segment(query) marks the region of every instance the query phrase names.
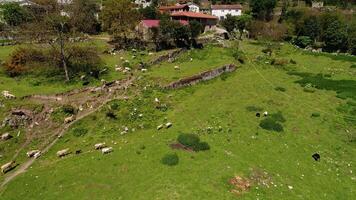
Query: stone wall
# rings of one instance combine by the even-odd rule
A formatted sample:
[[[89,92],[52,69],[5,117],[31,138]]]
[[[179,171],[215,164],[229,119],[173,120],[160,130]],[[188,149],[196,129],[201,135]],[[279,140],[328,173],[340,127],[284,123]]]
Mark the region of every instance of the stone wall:
[[[176,50],[171,52],[164,55],[159,56],[158,58],[150,62],[149,65],[155,65],[165,61],[172,62],[179,56],[184,52],[187,50],[183,48]]]
[[[193,85],[202,81],[204,81],[212,79],[219,76],[224,73],[227,73],[235,71],[237,67],[233,64],[229,64],[219,68],[207,71],[204,72],[197,75],[196,75],[173,82],[166,86],[164,87],[167,89],[175,89],[184,87],[188,86]]]

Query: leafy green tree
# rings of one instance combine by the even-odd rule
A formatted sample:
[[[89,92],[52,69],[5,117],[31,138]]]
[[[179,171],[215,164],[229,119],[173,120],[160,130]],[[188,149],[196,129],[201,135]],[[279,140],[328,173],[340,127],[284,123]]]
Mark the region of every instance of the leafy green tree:
[[[266,20],[268,21],[272,19],[273,17],[273,11],[277,4],[277,0],[250,0],[250,6],[254,17],[261,20]]]
[[[95,0],[73,0],[73,1],[68,10],[69,10],[70,16],[70,20],[69,22],[74,29],[79,32],[94,34],[97,33],[100,29],[100,24],[97,16],[100,10],[99,11],[99,6],[96,2]]]
[[[321,33],[321,27],[318,18],[315,16],[310,16],[306,18],[305,18],[299,35],[306,36],[310,37],[312,40],[316,41],[320,35]]]
[[[191,39],[195,39],[203,32],[203,28],[202,24],[197,21],[193,20],[194,21],[189,21],[189,23],[190,35]]]
[[[140,8],[139,11],[143,19],[158,19],[159,17],[159,13],[157,11],[156,7],[155,7],[151,5],[151,6],[146,7],[144,8]]]
[[[139,21],[139,15],[138,11],[135,7],[131,0],[108,0],[104,3],[101,15],[102,24],[104,30],[109,32],[111,34],[116,38],[123,39],[126,43],[126,41],[129,36],[134,34],[134,30]]]
[[[237,24],[237,17],[235,16],[231,16],[233,15],[228,14],[225,19],[221,22],[221,25],[225,28],[227,32],[231,34],[236,28]]]
[[[348,49],[348,38],[346,26],[340,21],[333,21],[328,27],[325,31],[324,34],[323,39],[325,43],[325,50],[329,52],[338,51],[336,50],[345,51]]]
[[[238,29],[240,34],[239,38],[241,41],[242,37],[243,31],[246,29],[251,22],[252,18],[253,17],[247,14],[244,14],[238,17],[237,18],[237,25],[236,23],[237,29]]]
[[[20,6],[18,3],[6,3],[0,6],[0,8],[1,15],[2,15],[4,20],[6,23],[7,24],[11,26],[17,26],[22,24],[29,20],[29,14],[25,8]]]

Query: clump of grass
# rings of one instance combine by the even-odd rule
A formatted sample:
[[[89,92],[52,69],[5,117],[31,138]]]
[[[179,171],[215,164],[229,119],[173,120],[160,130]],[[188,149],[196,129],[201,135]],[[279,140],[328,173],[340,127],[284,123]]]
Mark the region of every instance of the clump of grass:
[[[356,64],[353,64],[349,67],[352,69],[356,69]]]
[[[62,106],[62,109],[61,109],[63,113],[67,114],[68,115],[72,115],[76,113],[78,111],[71,105],[66,105]]]
[[[305,85],[303,91],[305,92],[312,93],[313,93],[317,90],[311,85],[313,84],[309,83]]]
[[[288,64],[290,62],[288,60],[284,59],[272,59],[271,64],[272,65],[279,66],[283,66]]]
[[[88,132],[89,131],[85,128],[76,128],[72,131],[74,132],[72,132],[75,137],[81,137],[87,134]]]
[[[283,132],[284,130],[282,124],[282,123],[286,122],[286,120],[280,111],[279,112],[272,114],[265,119],[260,122],[260,127],[266,130],[279,132]]]
[[[291,58],[289,62],[292,64],[296,64],[298,63],[294,60],[292,59]]]
[[[116,114],[112,111],[110,110],[106,112],[106,116],[111,119],[117,119],[117,118]]]
[[[119,104],[116,102],[115,102],[111,104],[110,107],[112,110],[118,110],[119,108]]]
[[[285,92],[287,90],[285,88],[281,87],[276,87],[275,89],[276,91]]]
[[[246,110],[250,112],[256,112],[264,110],[262,109],[264,108],[260,107],[252,105],[253,106],[248,106],[247,105]]]
[[[312,113],[311,117],[320,117],[320,113],[317,112],[313,112],[315,113]]]
[[[177,139],[179,143],[187,147],[191,148],[195,151],[202,151],[209,150],[210,148],[209,144],[205,142],[201,142],[199,136],[194,134],[180,134]]]
[[[178,164],[179,162],[179,158],[177,154],[175,153],[171,154],[167,154],[161,159],[161,163],[168,166],[174,166]]]

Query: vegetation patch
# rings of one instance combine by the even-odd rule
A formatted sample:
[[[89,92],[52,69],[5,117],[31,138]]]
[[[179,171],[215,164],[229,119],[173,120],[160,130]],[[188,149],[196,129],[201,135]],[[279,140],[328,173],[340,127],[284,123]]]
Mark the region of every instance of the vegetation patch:
[[[193,150],[197,152],[198,151],[205,151],[210,149],[210,147],[208,143],[206,142],[201,142],[199,136],[195,134],[180,134],[177,139],[179,143],[183,145],[187,148],[193,149]]]
[[[311,117],[317,118],[315,117],[320,117],[320,113],[316,112],[315,112],[311,114]]]
[[[174,166],[178,164],[179,162],[179,158],[177,154],[175,153],[169,153],[171,154],[167,154],[161,159],[161,163],[168,166]]]
[[[272,114],[269,116],[267,116],[267,118],[262,120],[259,125],[262,128],[269,131],[283,132],[284,130],[282,124],[282,123],[286,122],[286,120],[283,116],[281,112],[279,112],[277,113]]]
[[[73,130],[72,134],[76,137],[80,137],[85,136],[88,132],[89,131],[85,128],[81,127],[79,128],[77,128],[73,129]]]
[[[276,87],[275,89],[276,91],[285,92],[287,90],[283,87]]]

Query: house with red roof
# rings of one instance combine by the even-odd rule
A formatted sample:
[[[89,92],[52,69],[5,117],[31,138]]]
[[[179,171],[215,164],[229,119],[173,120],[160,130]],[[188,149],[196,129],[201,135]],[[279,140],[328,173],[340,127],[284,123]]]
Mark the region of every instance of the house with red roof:
[[[204,27],[205,32],[206,31],[215,29],[217,24],[218,18],[218,17],[207,14],[194,12],[184,11],[186,12],[175,12],[171,14],[171,18],[174,20],[185,21],[189,22],[190,21],[197,21],[201,23]]]
[[[189,5],[185,4],[176,4],[178,5],[168,6],[161,6],[159,7],[159,11],[162,13],[166,13],[170,14],[171,13],[178,12],[189,11]]]

